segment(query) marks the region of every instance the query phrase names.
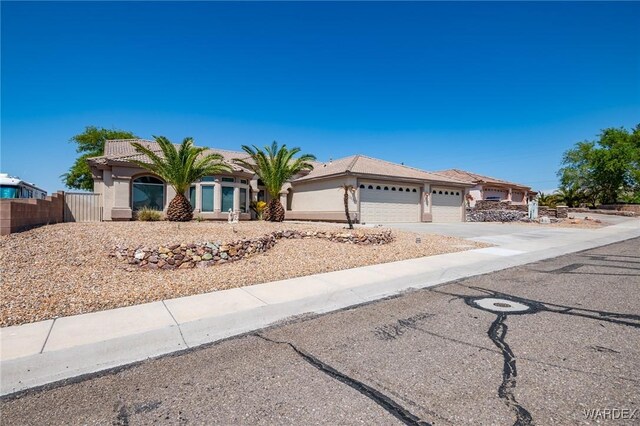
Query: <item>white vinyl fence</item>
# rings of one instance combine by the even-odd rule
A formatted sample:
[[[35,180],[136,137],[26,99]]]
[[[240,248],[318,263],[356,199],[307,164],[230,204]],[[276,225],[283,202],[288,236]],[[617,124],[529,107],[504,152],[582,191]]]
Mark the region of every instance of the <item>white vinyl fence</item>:
[[[65,201],[64,222],[97,222],[102,221],[103,215],[103,208],[101,204],[101,199],[100,194],[90,193],[64,193]]]

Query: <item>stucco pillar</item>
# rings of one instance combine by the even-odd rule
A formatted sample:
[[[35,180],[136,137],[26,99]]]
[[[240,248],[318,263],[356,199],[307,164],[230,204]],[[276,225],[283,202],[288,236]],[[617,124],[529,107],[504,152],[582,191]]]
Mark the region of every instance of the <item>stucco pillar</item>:
[[[280,202],[282,205],[285,211],[287,210],[287,199],[288,191],[282,191],[279,193],[280,197]]]
[[[220,182],[216,181],[214,184],[214,212],[221,212],[222,198],[222,193],[221,186]]]
[[[202,209],[201,202],[202,204],[201,195],[201,186],[198,182],[196,185],[195,183],[195,192],[196,190],[195,199],[195,206],[191,206],[194,208],[194,213],[200,213]]]
[[[507,198],[507,199],[510,203],[512,200],[512,188],[509,188]]]
[[[166,212],[170,203],[176,195],[176,192],[172,186],[168,185],[166,185],[166,195],[165,204],[163,210],[164,211]]]
[[[251,179],[249,183],[250,185],[250,194],[251,192],[250,202],[257,202],[258,200],[258,195],[259,191],[258,184],[258,180],[257,178],[255,179]]]
[[[234,197],[233,206],[234,212],[239,212],[240,210],[240,188],[236,187],[234,187],[234,191],[233,195]]]
[[[423,205],[423,212],[426,213],[432,214],[432,197],[430,184],[426,183],[425,183],[423,187],[424,195],[425,193],[424,200],[422,201]],[[424,205],[426,202],[426,206]]]

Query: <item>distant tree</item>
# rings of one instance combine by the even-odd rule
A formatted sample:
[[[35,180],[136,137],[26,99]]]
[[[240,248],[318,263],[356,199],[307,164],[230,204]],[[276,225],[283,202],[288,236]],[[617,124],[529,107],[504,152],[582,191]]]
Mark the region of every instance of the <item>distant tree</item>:
[[[562,186],[566,188],[573,187],[579,188],[589,196],[594,204],[598,202],[608,204],[627,199],[640,199],[640,124],[630,131],[623,128],[608,128],[603,130],[597,141],[587,141],[579,142],[571,149],[564,153],[562,163],[563,167],[558,171]]]
[[[585,193],[583,189],[575,185],[570,186],[564,186],[560,188],[554,193],[554,197],[557,203],[561,203],[569,207],[577,207],[586,200]]]
[[[129,160],[133,163],[155,174],[163,179],[174,188],[176,194],[167,208],[167,220],[180,222],[189,221],[193,218],[192,207],[185,194],[193,182],[205,176],[231,171],[230,166],[223,162],[222,155],[215,153],[205,154],[206,148],[194,146],[192,138],[185,138],[178,148],[165,137],[153,137],[162,150],[162,156],[139,143],[132,144],[136,151],[146,155],[150,161]]]
[[[127,139],[138,138],[131,132],[114,129],[97,128],[96,126],[87,126],[84,132],[73,136],[69,141],[77,144],[76,152],[81,154],[69,169],[69,171],[61,176],[62,180],[66,187],[73,189],[78,189],[90,191],[93,190],[93,181],[90,170],[86,158],[100,156],[104,154],[105,141],[112,139]]]
[[[540,192],[537,197],[538,204],[539,206],[552,207],[552,208],[556,206],[556,197],[552,194],[546,194],[542,192]]]

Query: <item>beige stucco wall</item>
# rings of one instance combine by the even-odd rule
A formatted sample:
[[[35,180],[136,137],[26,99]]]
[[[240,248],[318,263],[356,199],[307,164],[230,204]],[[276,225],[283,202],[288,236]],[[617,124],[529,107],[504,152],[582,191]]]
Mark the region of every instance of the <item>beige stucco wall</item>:
[[[481,185],[476,185],[475,187],[469,188],[465,191],[465,195],[472,195],[470,196],[474,198],[469,203],[470,207],[475,207],[475,202],[478,200],[483,200],[482,187]],[[466,206],[466,202],[465,200],[465,204]]]
[[[131,200],[132,180],[140,176],[153,175],[140,168],[131,167],[113,166],[102,171],[102,180],[95,179],[94,184],[95,192],[102,194],[103,220],[128,220],[132,218]],[[240,196],[239,188],[247,189],[247,208],[251,199],[249,182],[250,176],[236,176],[236,183],[226,183],[215,182],[215,197],[215,212],[200,212],[200,183],[196,182],[196,203],[194,215],[209,219],[226,219],[229,215],[225,212],[220,212],[221,200],[221,185],[234,187],[234,207],[239,210]],[[175,190],[169,185],[165,185],[164,209],[165,213],[170,202],[175,196]],[[240,214],[241,219],[245,220],[251,218],[249,213]],[[246,179],[248,184],[240,184],[238,179]],[[189,196],[188,191],[185,196]]]
[[[342,177],[331,179],[300,183],[293,183],[291,190],[291,211],[296,211],[307,212],[311,211],[320,212],[344,212],[344,200],[343,202],[344,191],[340,185],[347,184],[352,185],[357,190],[349,196],[349,210],[353,212],[357,211],[358,207],[358,196],[357,181],[355,177]]]

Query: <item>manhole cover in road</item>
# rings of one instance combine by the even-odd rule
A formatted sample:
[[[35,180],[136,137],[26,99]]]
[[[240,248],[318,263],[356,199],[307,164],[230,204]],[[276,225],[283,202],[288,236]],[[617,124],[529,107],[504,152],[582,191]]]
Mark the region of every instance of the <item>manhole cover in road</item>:
[[[474,304],[483,309],[495,312],[525,312],[530,310],[530,307],[522,303],[509,300],[505,299],[493,298],[483,298],[474,300],[473,301]]]

